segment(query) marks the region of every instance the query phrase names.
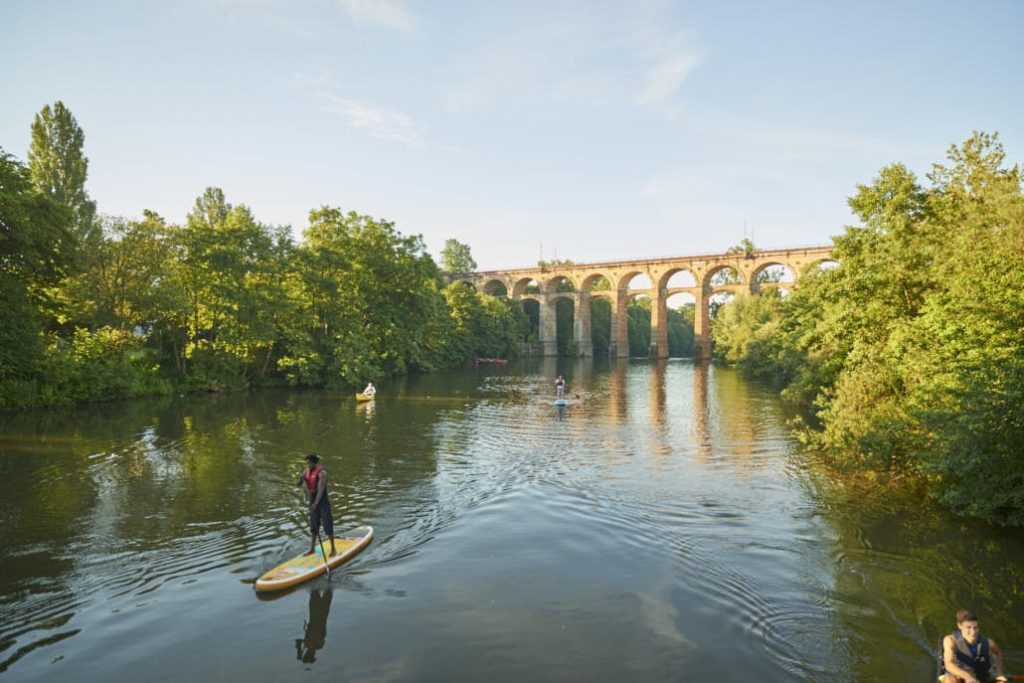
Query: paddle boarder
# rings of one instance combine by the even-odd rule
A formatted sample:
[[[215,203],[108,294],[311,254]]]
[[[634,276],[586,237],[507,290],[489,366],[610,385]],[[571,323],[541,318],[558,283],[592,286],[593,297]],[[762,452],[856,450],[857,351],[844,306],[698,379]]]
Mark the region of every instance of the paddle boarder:
[[[995,642],[980,633],[977,617],[969,611],[962,609],[956,613],[957,629],[944,637],[942,643],[941,668],[939,678],[940,683],[986,683],[990,681],[1007,681],[1008,677],[1004,674],[1002,652]]]
[[[310,454],[305,457],[307,468],[298,479],[298,486],[306,486],[305,490],[308,495],[311,537],[311,545],[307,555],[314,553],[321,525],[329,537],[331,545],[331,556],[336,555],[334,530],[330,504],[327,493],[327,482],[328,476],[326,470],[318,465],[320,457],[316,454]]]
[[[565,392],[565,381],[562,375],[558,375],[555,383],[557,396],[558,399],[564,398]]]

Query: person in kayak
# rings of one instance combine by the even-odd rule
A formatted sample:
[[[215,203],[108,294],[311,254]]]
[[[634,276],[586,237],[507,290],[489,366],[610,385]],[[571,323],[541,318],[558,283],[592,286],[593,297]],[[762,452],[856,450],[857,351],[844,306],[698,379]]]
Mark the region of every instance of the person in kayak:
[[[371,381],[361,393],[368,397],[375,397],[376,389]]]
[[[333,522],[330,505],[326,489],[328,476],[326,470],[318,465],[319,456],[315,454],[308,454],[305,459],[308,465],[298,480],[298,486],[306,486],[305,491],[308,497],[311,535],[311,545],[307,555],[314,553],[321,525],[330,539],[331,547],[331,557],[336,554]]]
[[[943,638],[940,674],[938,678],[941,683],[987,683],[991,681],[1007,681],[1008,677],[1004,674],[1002,652],[994,641],[981,634],[976,616],[967,610],[961,609],[956,613],[957,629]]]

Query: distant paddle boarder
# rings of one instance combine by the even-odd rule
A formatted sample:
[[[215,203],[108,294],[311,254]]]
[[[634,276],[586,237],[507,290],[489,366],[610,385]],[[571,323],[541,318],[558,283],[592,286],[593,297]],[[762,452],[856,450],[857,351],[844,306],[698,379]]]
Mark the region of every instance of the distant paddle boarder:
[[[565,394],[565,381],[562,375],[558,375],[555,383],[556,389],[557,398],[560,399],[564,398]]]
[[[328,476],[326,470],[318,465],[320,457],[315,454],[306,455],[307,468],[299,478],[297,485],[304,486],[308,496],[311,539],[310,549],[306,555],[314,554],[321,525],[330,539],[332,557],[336,554],[333,522],[330,505],[326,489]]]

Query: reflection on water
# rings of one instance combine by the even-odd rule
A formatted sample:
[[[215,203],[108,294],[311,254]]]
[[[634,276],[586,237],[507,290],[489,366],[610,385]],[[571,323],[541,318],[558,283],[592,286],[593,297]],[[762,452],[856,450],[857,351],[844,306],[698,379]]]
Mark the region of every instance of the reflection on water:
[[[952,519],[913,490],[876,492],[829,479],[794,449],[776,393],[744,381],[729,369],[683,361],[540,360],[401,379],[381,386],[377,401],[356,405],[350,395],[284,390],[140,401],[4,416],[0,421],[0,672],[16,680],[121,681],[144,669],[148,680],[287,680],[300,660],[310,680],[678,680],[920,680],[934,673],[933,647],[961,605],[980,612],[986,632],[1003,644],[1011,671],[1024,670],[1024,542],[1020,533]],[[307,452],[323,454],[337,528],[374,525],[376,542],[340,570],[271,598],[252,599],[251,580],[305,547],[305,510],[295,483]],[[569,384],[570,406],[553,410],[553,378],[560,372]]]
[[[309,665],[316,661],[316,651],[323,649],[326,643],[327,624],[333,593],[332,589],[328,587],[323,589],[313,589],[309,591],[309,604],[308,617],[305,622],[303,638],[295,639],[296,659]]]

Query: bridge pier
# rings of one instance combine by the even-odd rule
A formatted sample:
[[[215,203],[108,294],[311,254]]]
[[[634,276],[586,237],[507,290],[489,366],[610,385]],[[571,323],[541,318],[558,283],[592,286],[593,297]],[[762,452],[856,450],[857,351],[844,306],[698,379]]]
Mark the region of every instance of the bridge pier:
[[[710,330],[710,292],[704,287],[695,296],[694,337],[694,357],[701,359],[711,359],[712,353]]]
[[[539,301],[540,320],[539,323],[539,340],[541,347],[541,355],[549,357],[558,355],[557,341],[557,326],[555,301],[544,295]]]
[[[651,291],[651,339],[649,347],[649,358],[662,359],[669,357],[668,338],[667,303],[666,292],[656,289]]]
[[[615,297],[613,301],[609,355],[618,358],[629,358],[629,353],[627,308],[629,299],[627,290],[621,289],[616,291]]]
[[[579,292],[574,299],[574,340],[579,357],[593,357],[593,346],[591,330],[590,296],[588,292]]]

